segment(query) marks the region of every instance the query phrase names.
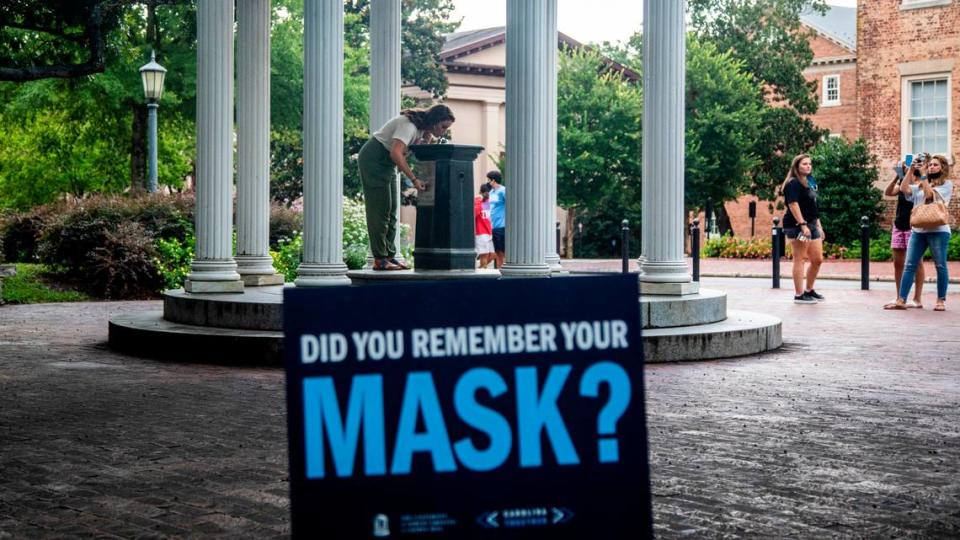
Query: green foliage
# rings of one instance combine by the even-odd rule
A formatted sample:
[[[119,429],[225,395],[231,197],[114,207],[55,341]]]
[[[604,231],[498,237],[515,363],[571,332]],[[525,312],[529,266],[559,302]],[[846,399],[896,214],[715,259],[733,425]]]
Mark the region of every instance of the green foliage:
[[[860,239],[861,217],[866,215],[875,235],[879,232],[877,221],[884,208],[881,192],[874,187],[877,178],[876,161],[863,139],[850,143],[841,138],[832,138],[824,141],[812,150],[813,172],[819,186],[818,199],[821,220],[827,239],[831,242],[844,245],[851,245]]]
[[[685,198],[688,206],[699,207],[709,200],[722,201],[735,199],[748,187],[750,180],[749,172],[760,163],[754,151],[760,130],[762,104],[757,97],[757,86],[743,68],[743,63],[735,58],[730,51],[720,53],[714,44],[687,38],[686,150],[685,177]]]
[[[719,51],[731,53],[755,79],[756,96],[765,102],[760,114],[760,131],[749,153],[759,158],[760,164],[752,170],[750,192],[765,200],[774,200],[776,187],[780,184],[793,156],[809,151],[827,133],[814,125],[806,116],[817,111],[816,83],[807,83],[803,73],[814,57],[806,33],[800,23],[799,14],[807,12],[824,12],[826,6],[823,0],[689,0],[688,7],[691,27],[698,42],[714,44]]]
[[[342,224],[343,232],[342,240],[344,261],[350,270],[360,269],[365,265],[369,242],[366,226],[365,209],[363,201],[355,198],[344,197],[342,206],[343,210],[343,220]],[[285,276],[286,281],[293,281],[296,277],[296,271],[302,259],[303,243],[302,232],[297,232],[288,238],[280,238],[275,247],[270,252],[276,269]],[[409,226],[401,225],[401,245],[409,233]]]
[[[401,16],[401,41],[402,51],[401,78],[438,97],[445,93],[447,85],[444,69],[439,63],[439,55],[444,42],[443,36],[456,30],[460,23],[449,21],[454,8],[454,2],[450,0],[403,0]],[[345,22],[346,43],[355,48],[367,48],[369,43],[369,0],[345,0],[346,17]]]
[[[892,251],[890,247],[891,239],[891,235],[889,231],[880,231],[877,235],[871,238],[869,249],[869,259],[872,261],[888,261],[892,260]],[[860,259],[862,254],[861,243],[859,240],[852,243],[844,253],[842,258],[849,259]]]
[[[163,280],[163,289],[176,289],[182,287],[185,280],[190,270],[190,264],[194,257],[195,243],[195,237],[191,234],[183,239],[175,238],[158,238],[155,242],[157,256],[153,261]]]
[[[0,260],[5,260],[11,262],[37,262],[38,258],[38,246],[44,229],[57,213],[62,212],[64,204],[52,204],[35,208],[25,213],[12,212],[0,221]]]
[[[297,269],[302,259],[303,244],[302,233],[297,231],[292,238],[281,238],[278,242],[275,250],[270,250],[270,254],[273,260],[274,268],[285,277],[285,282],[291,282],[296,279]]]
[[[356,198],[344,197],[342,206],[343,212],[343,246],[362,245],[365,250],[369,243],[369,238],[366,226],[365,206],[362,200]]]
[[[20,263],[15,265],[16,269],[16,276],[3,278],[2,289],[2,303],[26,304],[60,302],[74,302],[85,301],[90,298],[81,292],[66,288],[61,284],[55,283],[47,273],[46,267],[39,264]]]
[[[813,53],[808,43],[809,32],[801,26],[800,14],[807,12],[825,13],[827,6],[823,0],[689,0],[688,5],[691,26],[697,37],[715,43],[720,51],[735,51],[736,56],[744,62],[747,68],[764,86],[764,91],[772,102],[788,101],[790,106],[802,114],[816,113],[815,83],[807,83],[802,71],[811,64]]]
[[[585,223],[584,236],[575,247],[578,256],[607,255],[612,251],[611,240],[619,238],[620,221],[625,218],[639,224],[641,187],[639,182],[640,172],[642,98],[640,85],[629,83],[620,73],[605,71],[601,56],[590,49],[565,50],[558,58],[558,119],[558,145],[557,168],[558,201],[561,206],[575,209],[581,222]],[[503,182],[509,186],[511,179],[507,177]]]
[[[948,260],[960,260],[960,230],[956,230],[958,231],[953,231],[950,239],[948,245],[947,256]]]
[[[39,259],[61,278],[72,281],[92,295],[109,298],[133,298],[150,296],[162,288],[166,276],[162,275],[156,262],[162,258],[155,241],[186,238],[192,235],[192,198],[177,196],[154,196],[138,198],[97,197],[86,200],[81,204],[64,206],[58,215],[47,223],[43,231],[39,247]]]

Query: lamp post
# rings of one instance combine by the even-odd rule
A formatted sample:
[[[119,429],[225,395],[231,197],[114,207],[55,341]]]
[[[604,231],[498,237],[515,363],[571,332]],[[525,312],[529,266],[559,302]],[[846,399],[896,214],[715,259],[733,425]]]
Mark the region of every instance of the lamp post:
[[[151,61],[139,69],[143,84],[148,110],[148,122],[147,126],[148,136],[148,162],[147,191],[152,193],[157,191],[158,178],[157,165],[157,116],[158,102],[161,96],[166,69],[155,61],[155,53],[151,52]]]

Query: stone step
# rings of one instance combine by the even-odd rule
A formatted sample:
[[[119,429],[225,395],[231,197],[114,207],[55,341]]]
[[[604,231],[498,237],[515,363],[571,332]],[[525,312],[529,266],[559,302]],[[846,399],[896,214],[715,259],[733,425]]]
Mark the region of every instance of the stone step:
[[[185,292],[181,289],[164,291],[164,318],[169,321],[189,325],[219,328],[276,331],[282,330],[282,292],[285,286],[267,286],[247,289],[242,293],[197,294]],[[639,300],[644,328],[663,328],[700,325],[723,321],[726,316],[726,292],[702,288],[698,294],[679,296],[641,296]],[[402,280],[411,279],[412,271],[398,272],[374,272],[380,277],[388,275],[390,279]],[[480,279],[495,278],[500,274],[496,271],[480,271],[476,277]]]
[[[693,326],[653,329],[644,329],[643,334],[645,356],[648,363],[717,359],[755,354],[776,349],[782,346],[782,323],[779,318],[761,313],[736,310],[729,310],[726,319],[720,322]]]
[[[196,361],[210,363],[264,365],[282,365],[282,332],[242,329],[230,329],[180,324],[165,320],[159,310],[137,314],[123,315],[112,318],[109,325],[109,344],[116,350],[132,355],[179,361]],[[781,321],[775,317],[749,312],[731,311],[725,321],[702,325],[643,330],[643,340],[646,359],[648,363],[726,358],[754,354],[778,348],[782,345]]]

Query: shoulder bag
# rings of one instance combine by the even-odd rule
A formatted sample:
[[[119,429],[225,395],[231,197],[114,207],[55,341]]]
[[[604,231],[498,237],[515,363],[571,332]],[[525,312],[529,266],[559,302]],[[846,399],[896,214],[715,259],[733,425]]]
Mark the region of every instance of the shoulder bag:
[[[950,216],[948,210],[941,194],[934,189],[934,198],[932,202],[918,205],[915,205],[911,212],[910,223],[911,227],[930,229],[950,224]]]

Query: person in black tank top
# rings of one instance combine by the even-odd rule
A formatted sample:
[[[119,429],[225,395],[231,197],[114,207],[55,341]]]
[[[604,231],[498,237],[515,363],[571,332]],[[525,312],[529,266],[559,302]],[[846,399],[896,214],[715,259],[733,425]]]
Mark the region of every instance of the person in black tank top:
[[[906,163],[902,162],[894,169],[898,172],[886,187],[884,194],[889,197],[897,196],[897,201],[894,221],[891,232],[891,246],[895,276],[894,289],[898,289],[904,270],[906,253],[909,240],[912,233],[910,225],[910,215],[914,204],[901,192],[900,183],[905,181],[901,175],[906,173]],[[905,305],[912,308],[922,308],[921,295],[925,276],[922,264],[917,267],[914,298]]]
[[[794,303],[809,304],[822,302],[826,298],[815,291],[814,286],[823,258],[823,244],[824,232],[819,219],[816,184],[812,180],[812,161],[809,155],[800,154],[793,159],[790,170],[782,187],[783,196],[787,209],[783,218],[784,233],[790,241],[793,255],[792,275],[795,288]]]

